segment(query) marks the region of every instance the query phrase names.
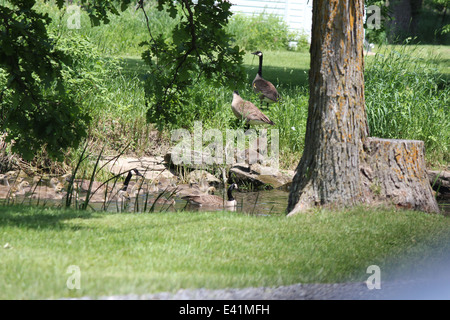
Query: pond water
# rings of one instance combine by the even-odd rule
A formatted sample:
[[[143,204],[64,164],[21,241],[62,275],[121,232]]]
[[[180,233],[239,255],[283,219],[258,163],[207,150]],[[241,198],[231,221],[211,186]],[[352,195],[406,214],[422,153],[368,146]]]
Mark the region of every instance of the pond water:
[[[252,192],[238,192],[234,191],[233,194],[238,203],[237,208],[226,208],[227,211],[235,211],[250,214],[260,215],[285,214],[288,202],[289,192],[275,189],[266,191]],[[141,195],[139,198],[131,200],[124,208],[119,204],[112,202],[107,206],[107,211],[119,211],[138,212],[149,211],[156,198],[147,198]],[[186,200],[179,198],[175,198],[175,204],[155,204],[153,209],[155,212],[162,211],[175,211],[179,210],[196,211],[221,211],[225,209],[221,208],[217,208],[209,206],[201,206],[189,205]],[[442,213],[450,217],[450,200],[439,199],[438,204]],[[95,210],[104,210],[101,203],[94,203],[90,206]],[[223,191],[219,191],[217,194],[221,196]],[[145,209],[145,200],[147,200],[147,206]]]
[[[235,211],[250,214],[260,215],[285,214],[288,201],[289,192],[275,189],[256,192],[240,192],[234,191],[233,194],[238,203],[238,207],[224,210]],[[115,212],[119,211],[128,212],[149,212],[156,198],[155,196],[150,197],[141,194],[138,198],[133,198],[125,204],[116,201],[112,201],[105,205],[99,202],[89,203],[89,208],[98,211],[104,211]],[[222,211],[224,208],[217,208],[209,206],[200,206],[189,205],[186,200],[174,197],[175,201],[173,204],[155,204],[152,210],[154,212],[166,212],[182,210],[194,211]],[[20,198],[16,198],[15,203],[22,203],[31,205],[63,207],[63,201],[59,200],[41,200],[39,201]],[[438,199],[438,204],[441,210],[444,215],[450,216],[450,199]],[[220,190],[215,194],[222,196],[224,190]],[[5,200],[1,199],[0,205],[5,203]],[[78,201],[79,206],[82,201]]]
[[[285,213],[287,206],[289,193],[281,190],[269,190],[271,191],[249,192],[238,192],[234,191],[233,194],[238,204],[236,208],[225,208],[225,210],[241,212],[249,214],[267,215],[272,214],[280,214]],[[149,211],[157,197],[148,198],[145,194],[134,198],[124,206],[119,202],[113,201],[107,205],[106,211],[117,211],[138,212]],[[197,206],[188,204],[186,200],[176,197],[174,197],[175,203],[171,204],[161,204],[155,203],[153,211],[158,212],[183,210],[192,211],[222,211],[224,208],[209,206]],[[105,210],[103,204],[99,203],[90,203],[90,207],[95,210]],[[223,190],[219,190],[215,195],[223,196]]]

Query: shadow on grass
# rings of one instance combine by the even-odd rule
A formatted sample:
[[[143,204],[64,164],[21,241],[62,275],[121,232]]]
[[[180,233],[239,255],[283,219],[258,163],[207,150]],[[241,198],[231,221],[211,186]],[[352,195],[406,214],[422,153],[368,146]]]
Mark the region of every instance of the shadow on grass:
[[[308,70],[304,69],[296,68],[285,68],[281,67],[263,66],[263,78],[273,83],[276,87],[280,86],[285,87],[294,87],[298,86],[303,87],[308,87]],[[258,71],[258,66],[250,65],[244,65],[247,75],[250,80],[250,85],[255,77]]]
[[[30,229],[79,230],[90,227],[63,223],[66,221],[74,219],[83,219],[100,218],[107,215],[123,214],[124,212],[99,212],[82,210],[40,207],[34,207],[23,205],[0,205],[0,228],[5,227],[16,227]],[[198,212],[194,216],[191,211],[178,210],[174,212],[139,213],[139,215],[151,215],[160,213],[164,214],[169,213],[166,217],[178,213],[177,217],[158,219],[150,223],[144,223],[140,225],[136,225],[132,224],[132,228],[135,230],[142,228],[149,230],[155,228],[164,228],[181,225],[194,224],[200,224],[209,220],[215,220],[217,217],[213,214],[209,214],[209,212]],[[117,231],[117,228],[111,228],[112,231]],[[130,212],[125,212],[127,214]]]
[[[263,77],[272,82],[276,86],[291,87],[299,86],[306,87],[308,84],[308,70],[299,68],[264,66],[263,69]],[[119,60],[121,60],[122,74],[132,77],[137,75],[142,79],[147,71],[149,70],[147,66],[140,57],[124,57]],[[243,64],[244,67],[251,84],[258,70],[258,65]]]
[[[293,68],[289,66],[285,67],[276,67],[268,65],[263,65],[263,77],[272,82],[275,86],[288,87],[293,87],[297,86],[306,87],[308,86],[308,75],[309,69],[304,67],[304,65],[300,60],[298,68]],[[136,56],[137,57],[124,57],[120,58],[124,74],[131,76],[137,75],[142,78],[148,70],[148,67],[140,57]],[[258,63],[256,61],[249,63],[243,65],[250,82],[254,79],[258,70]],[[437,65],[449,65],[450,59],[441,57],[439,58],[430,58],[431,62]],[[450,81],[450,74],[445,72],[441,74],[444,80],[445,79],[447,83]],[[373,56],[367,56],[366,58],[368,62],[373,59]]]
[[[148,67],[140,57],[124,57],[120,58],[120,64],[122,68],[122,72],[124,75],[128,75],[131,77],[135,75],[138,75],[139,77],[143,77],[148,70],[149,70]]]
[[[18,205],[8,206],[5,205],[0,207],[0,227],[5,226],[14,226],[35,229],[49,228],[54,229],[59,229],[67,227],[60,222],[68,220],[75,219],[89,219],[93,217],[94,212],[83,211],[56,209],[51,209],[43,207],[17,206]]]

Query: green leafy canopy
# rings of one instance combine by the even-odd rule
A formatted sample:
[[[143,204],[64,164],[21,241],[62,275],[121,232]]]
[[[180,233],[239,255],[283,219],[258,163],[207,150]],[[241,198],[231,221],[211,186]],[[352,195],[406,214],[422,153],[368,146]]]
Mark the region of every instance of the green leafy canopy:
[[[204,78],[210,83],[217,85],[223,85],[232,88],[237,86],[244,78],[244,71],[242,67],[243,53],[238,46],[231,45],[231,36],[226,32],[225,27],[231,14],[230,8],[231,4],[226,0],[200,0],[196,1],[184,0],[176,2],[169,0],[158,0],[158,9],[167,11],[172,18],[178,17],[179,23],[173,28],[170,40],[165,39],[160,35],[152,34],[151,23],[147,19],[150,40],[141,44],[146,48],[142,57],[150,69],[145,86],[147,99],[149,106],[147,117],[148,121],[157,124],[159,129],[169,125],[178,126],[183,125],[180,116],[183,106],[190,97],[189,87]]]
[[[86,136],[90,121],[90,115],[75,102],[73,90],[67,90],[62,73],[63,66],[71,66],[72,60],[69,51],[57,50],[56,41],[46,30],[51,21],[48,15],[35,10],[36,0],[9,0],[0,5],[0,131],[8,142],[13,142],[12,151],[21,155],[26,159],[31,159],[44,145],[51,158],[60,158],[64,150],[71,147],[77,147]],[[238,46],[231,46],[230,36],[226,32],[224,28],[231,14],[230,9],[231,4],[225,0],[184,0],[176,2],[169,0],[157,0],[158,10],[167,10],[172,18],[177,17],[179,22],[173,29],[170,41],[152,33],[151,21],[146,20],[150,39],[142,44],[146,49],[142,56],[150,70],[145,86],[148,109],[147,118],[161,129],[169,123],[175,123],[189,94],[185,89],[202,77],[218,85],[236,86],[244,77],[242,66],[242,53]],[[131,0],[111,1],[95,1],[81,0],[76,3],[87,12],[93,26],[109,22],[108,15],[113,14],[117,15],[131,5]],[[60,9],[67,5],[65,0],[55,0]],[[145,10],[142,0],[135,8]]]
[[[47,32],[46,27],[51,21],[48,15],[36,12],[33,8],[35,0],[17,0],[9,2],[9,6],[0,6],[0,70],[2,81],[0,81],[0,132],[6,133],[5,138],[7,142],[14,141],[12,151],[21,154],[25,159],[30,159],[45,145],[50,156],[57,158],[61,156],[61,150],[77,145],[85,134],[89,118],[74,102],[70,95],[66,94],[62,79],[62,65],[70,62],[70,57],[55,48],[54,41]]]

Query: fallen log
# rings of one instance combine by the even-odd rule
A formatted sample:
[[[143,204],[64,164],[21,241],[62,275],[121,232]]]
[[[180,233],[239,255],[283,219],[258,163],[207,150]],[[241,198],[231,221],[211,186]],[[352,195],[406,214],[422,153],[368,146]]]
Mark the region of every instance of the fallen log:
[[[442,196],[450,196],[450,172],[448,171],[441,171],[429,170],[428,172],[428,176],[432,189]]]

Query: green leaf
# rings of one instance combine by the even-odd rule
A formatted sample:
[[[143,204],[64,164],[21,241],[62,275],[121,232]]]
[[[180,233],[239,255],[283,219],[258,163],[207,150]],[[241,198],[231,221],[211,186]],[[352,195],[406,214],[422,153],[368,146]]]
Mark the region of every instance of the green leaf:
[[[121,11],[125,11],[129,6],[131,2],[131,0],[122,0],[121,3]]]
[[[59,9],[61,9],[64,5],[66,2],[65,0],[56,0],[56,3]]]

